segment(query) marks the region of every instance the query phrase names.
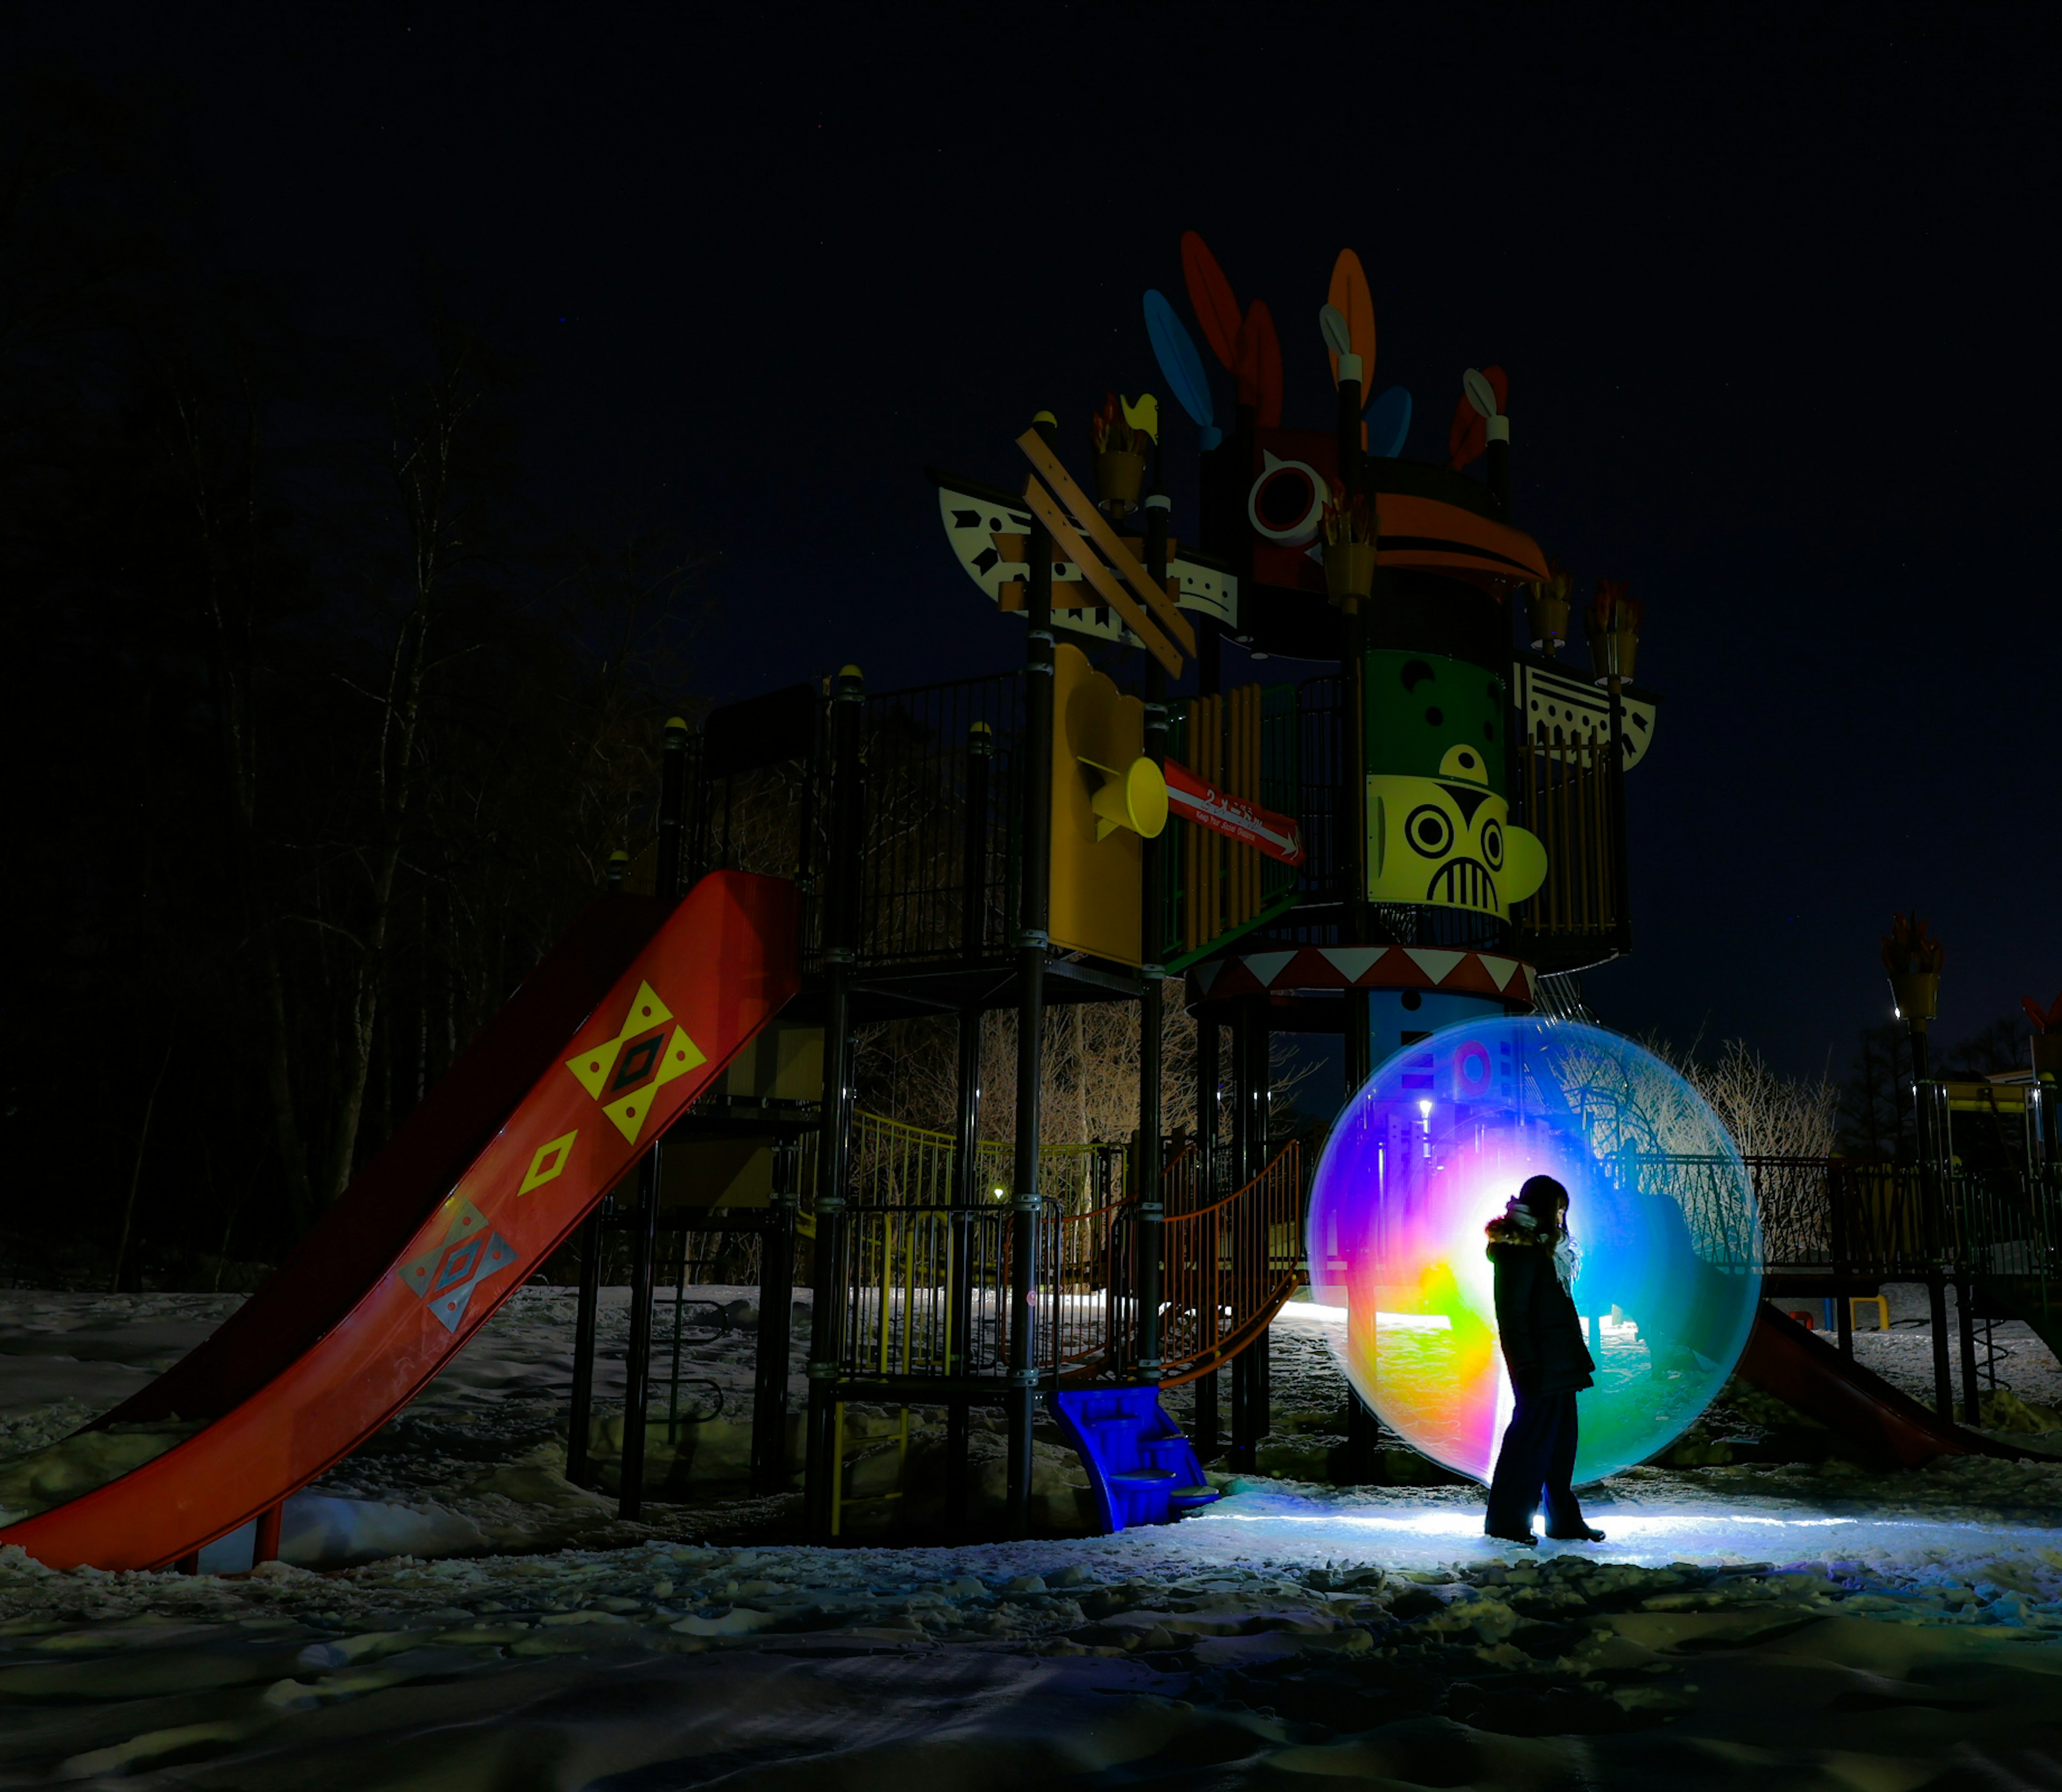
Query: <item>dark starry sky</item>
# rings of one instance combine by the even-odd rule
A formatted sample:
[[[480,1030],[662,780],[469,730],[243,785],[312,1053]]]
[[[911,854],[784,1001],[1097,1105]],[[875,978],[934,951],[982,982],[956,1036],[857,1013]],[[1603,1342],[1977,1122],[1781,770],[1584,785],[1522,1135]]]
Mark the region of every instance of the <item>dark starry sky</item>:
[[[431,249],[527,346],[536,477],[595,519],[661,517],[713,559],[696,682],[708,696],[739,696],[856,659],[877,688],[1006,666],[1021,649],[949,559],[924,465],[1010,477],[1009,439],[1037,407],[1060,412],[1071,454],[1103,389],[1157,387],[1138,307],[1149,285],[1181,296],[1178,233],[1199,228],[1245,299],[1267,298],[1283,331],[1290,423],[1325,424],[1330,397],[1313,315],[1338,248],[1354,246],[1370,273],[1381,334],[1376,382],[1416,391],[1415,455],[1435,455],[1464,365],[1509,367],[1518,519],[1579,575],[1626,578],[1648,607],[1641,678],[1666,696],[1655,751],[1632,779],[1638,955],[1591,978],[1595,1005],[1621,1028],[1749,1037],[1787,1068],[1844,1069],[1856,1028],[1888,1015],[1874,947],[1892,908],[1919,904],[1949,944],[1941,1032],[1967,1032],[2062,982],[2055,807],[2057,655],[2054,325],[2056,14],[2046,9],[1100,6],[555,8],[495,6],[97,6],[14,13],[0,41],[166,83],[243,252],[306,275],[312,323],[342,331],[399,331],[412,258]],[[1177,533],[1193,529],[1189,479],[1177,487]]]

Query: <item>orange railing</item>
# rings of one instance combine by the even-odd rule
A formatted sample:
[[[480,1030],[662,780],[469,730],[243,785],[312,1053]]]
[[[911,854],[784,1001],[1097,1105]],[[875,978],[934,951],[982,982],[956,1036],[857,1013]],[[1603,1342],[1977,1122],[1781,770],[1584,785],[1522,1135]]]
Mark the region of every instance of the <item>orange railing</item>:
[[[1300,1145],[1291,1141],[1252,1180],[1214,1201],[1209,1201],[1201,1161],[1192,1146],[1177,1155],[1162,1175],[1166,1217],[1162,1225],[1161,1345],[1163,1385],[1176,1385],[1212,1371],[1258,1337],[1302,1278],[1303,1194]],[[1136,1362],[1137,1326],[1136,1204],[1125,1201],[1061,1221],[1057,1297],[1057,1353],[1063,1380],[1079,1381],[1124,1373]]]
[[[1179,1210],[1173,1200],[1164,1226],[1161,1318],[1164,1385],[1177,1385],[1214,1370],[1261,1335],[1302,1278],[1303,1189],[1299,1143],[1292,1140],[1250,1182],[1215,1201]]]

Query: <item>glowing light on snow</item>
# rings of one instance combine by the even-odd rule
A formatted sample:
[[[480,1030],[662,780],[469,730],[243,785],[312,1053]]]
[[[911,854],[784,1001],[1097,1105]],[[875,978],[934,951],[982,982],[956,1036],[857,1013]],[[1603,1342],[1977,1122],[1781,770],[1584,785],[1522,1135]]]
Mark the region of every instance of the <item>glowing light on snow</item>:
[[[1276,1509],[1249,1512],[1229,1511],[1212,1514],[1210,1521],[1271,1525],[1321,1525],[1332,1529],[1384,1531],[1482,1540],[1483,1534],[1480,1510],[1470,1508],[1442,1508],[1414,1513],[1366,1513],[1334,1511],[1288,1513]],[[1643,1537],[1694,1533],[1709,1538],[1730,1525],[1791,1529],[1861,1527],[1863,1521],[1840,1517],[1809,1517],[1729,1513],[1701,1509],[1687,1513],[1631,1514],[1613,1510],[1608,1519],[1612,1538],[1631,1544]],[[1942,1529],[1937,1524],[1906,1523],[1904,1529]],[[1896,1528],[1897,1521],[1876,1521],[1871,1529]]]
[[[1314,1183],[1307,1238],[1314,1304],[1346,1310],[1345,1326],[1329,1329],[1350,1379],[1386,1423],[1420,1450],[1454,1470],[1486,1480],[1512,1399],[1498,1342],[1483,1229],[1530,1174],[1551,1174],[1571,1190],[1571,1229],[1581,1256],[1573,1290],[1598,1376],[1579,1400],[1579,1485],[1647,1459],[1683,1433],[1723,1385],[1745,1342],[1759,1296],[1761,1247],[1753,1194],[1732,1141],[1708,1104],[1666,1063],[1629,1040],[1580,1024],[1498,1017],[1450,1026],[1412,1044],[1382,1065],[1344,1112],[1326,1146]]]

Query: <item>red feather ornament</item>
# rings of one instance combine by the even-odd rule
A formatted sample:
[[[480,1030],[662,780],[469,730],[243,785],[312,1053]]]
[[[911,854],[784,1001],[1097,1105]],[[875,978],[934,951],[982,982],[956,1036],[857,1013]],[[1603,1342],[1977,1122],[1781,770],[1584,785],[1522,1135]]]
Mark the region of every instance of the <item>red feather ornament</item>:
[[[1237,344],[1242,325],[1241,311],[1228,279],[1199,234],[1191,230],[1182,234],[1181,251],[1185,287],[1203,335],[1220,363],[1230,371],[1237,371]]]
[[[1236,374],[1238,403],[1254,407],[1257,423],[1262,427],[1278,427],[1282,413],[1283,378],[1280,340],[1266,303],[1257,299],[1247,312],[1237,341]]]

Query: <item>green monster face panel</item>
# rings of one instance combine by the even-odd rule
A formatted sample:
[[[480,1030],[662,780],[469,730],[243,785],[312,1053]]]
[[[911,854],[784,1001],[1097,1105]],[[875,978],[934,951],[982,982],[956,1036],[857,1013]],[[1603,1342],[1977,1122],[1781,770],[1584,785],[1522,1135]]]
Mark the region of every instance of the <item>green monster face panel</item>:
[[[1503,680],[1480,667],[1453,658],[1391,650],[1370,651],[1366,658],[1367,768],[1371,774],[1438,776],[1455,749],[1467,748],[1478,762],[1474,768],[1461,767],[1458,775],[1479,784],[1486,773],[1487,790],[1499,797],[1505,796],[1505,733],[1509,699]]]
[[[1367,817],[1370,900],[1463,908],[1508,920],[1510,904],[1534,893],[1544,881],[1547,863],[1543,844],[1534,834],[1509,823],[1507,799],[1490,789],[1482,755],[1468,744],[1457,744],[1446,748],[1435,777],[1375,775],[1367,777]]]

